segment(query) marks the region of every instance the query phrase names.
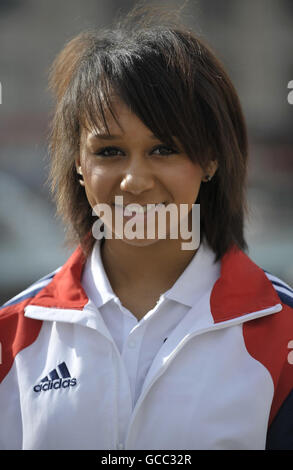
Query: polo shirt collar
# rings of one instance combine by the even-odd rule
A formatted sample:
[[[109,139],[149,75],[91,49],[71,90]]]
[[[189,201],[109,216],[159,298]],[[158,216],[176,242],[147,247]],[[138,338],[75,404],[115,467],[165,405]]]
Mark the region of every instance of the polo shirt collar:
[[[211,289],[215,282],[219,278],[221,267],[219,261],[215,263],[215,254],[205,241],[205,239],[203,239],[197,251],[183,272],[173,285],[163,296],[190,307],[194,305],[195,301],[199,299],[204,293]]]
[[[203,239],[197,251],[184,271],[169,290],[162,294],[161,298],[166,298],[177,302],[187,306],[192,307],[196,299],[203,295],[214,283],[218,278],[220,274],[220,262],[214,263],[215,254]],[[117,297],[112,288],[104,268],[101,253],[101,242],[97,241],[87,262],[83,274],[83,278],[87,286],[87,291],[90,298],[94,299],[95,305],[99,308],[112,300],[117,301]]]
[[[114,292],[104,268],[101,253],[101,241],[96,241],[92,251],[90,255],[87,260],[83,274],[83,283],[87,285],[87,291],[89,298],[93,300],[97,308],[101,307],[111,300],[117,300],[117,296]]]
[[[248,321],[254,315],[262,316],[282,310],[279,297],[263,270],[259,267],[243,252],[234,244],[229,251],[222,257],[221,262],[220,277],[215,281],[210,294],[210,308],[215,324],[223,322],[230,324],[230,320]],[[27,302],[25,308],[32,308],[37,311],[30,315],[26,311],[26,316],[39,319],[52,319],[52,309],[54,309],[54,320],[59,315],[61,321],[66,321],[70,318],[74,310],[81,310],[90,302],[81,282],[81,278],[86,260],[81,248],[79,246],[69,259],[55,275],[51,281]],[[192,266],[195,261],[200,271],[197,279],[198,287],[194,283],[191,289],[203,289],[204,282],[208,282],[208,270],[202,270],[201,253],[203,252],[199,249],[194,258],[171,289],[164,294],[168,296],[183,300],[180,288],[186,288],[182,279],[193,274]],[[102,276],[104,281],[100,303],[106,301],[115,296],[106,276]],[[210,264],[209,271],[218,267],[217,263]],[[184,291],[184,301],[187,301],[189,290]],[[15,304],[6,309],[16,309]],[[23,302],[19,303],[19,308],[23,308]]]

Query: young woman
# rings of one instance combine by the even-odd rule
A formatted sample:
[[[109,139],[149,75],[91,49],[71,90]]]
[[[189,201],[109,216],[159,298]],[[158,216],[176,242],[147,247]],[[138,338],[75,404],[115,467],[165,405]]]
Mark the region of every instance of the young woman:
[[[64,265],[5,304],[0,313],[1,362],[0,367],[0,448],[8,449],[293,449],[293,361],[290,355],[293,337],[292,289],[281,280],[257,266],[248,256],[243,230],[247,208],[245,200],[247,160],[246,128],[237,94],[223,67],[208,46],[192,32],[181,26],[138,22],[122,22],[113,30],[82,33],[67,44],[53,64],[51,82],[57,100],[51,139],[51,182],[58,209],[68,227],[68,238],[78,246]],[[156,216],[153,220],[154,236],[149,237],[144,225],[140,237],[132,238],[126,229],[133,220],[149,223],[150,213]],[[180,227],[185,219],[191,234],[199,231],[199,244],[183,250],[185,238],[179,229],[177,238],[172,236],[172,229]],[[170,206],[178,210],[175,221],[167,213],[164,236],[159,236],[159,221]],[[200,219],[193,217],[194,207],[200,203]],[[96,236],[97,221],[101,236]],[[186,217],[180,217],[184,205]]]

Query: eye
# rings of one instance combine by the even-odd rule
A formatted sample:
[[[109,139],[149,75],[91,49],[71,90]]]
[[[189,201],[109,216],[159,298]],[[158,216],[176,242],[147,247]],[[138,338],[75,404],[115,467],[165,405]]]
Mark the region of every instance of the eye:
[[[100,151],[95,152],[95,156],[96,155],[104,157],[113,157],[118,155],[118,153],[123,154],[123,153],[119,148],[115,147],[105,147],[99,150]]]
[[[116,147],[110,146],[101,149],[94,153],[96,155],[103,157],[112,157],[124,155],[124,152],[120,149]],[[177,154],[178,152],[177,150],[171,147],[162,144],[156,146],[152,149],[150,153],[161,156],[168,156],[173,154]]]
[[[153,148],[152,153],[162,156],[168,156],[174,154],[178,154],[178,150],[175,149],[162,144],[163,145],[159,145]]]

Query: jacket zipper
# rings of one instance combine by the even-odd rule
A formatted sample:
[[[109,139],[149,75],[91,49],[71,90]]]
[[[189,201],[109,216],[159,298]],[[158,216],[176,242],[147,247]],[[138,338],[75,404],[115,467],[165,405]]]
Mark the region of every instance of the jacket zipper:
[[[250,314],[242,315],[241,317],[223,321],[216,324],[213,324],[208,327],[200,329],[190,334],[185,336],[178,345],[172,352],[166,361],[166,362],[154,376],[151,381],[143,391],[139,398],[133,411],[131,419],[128,427],[127,436],[125,442],[125,447],[127,450],[127,447],[130,435],[131,429],[139,409],[144,400],[144,398],[158,378],[162,375],[180,351],[186,344],[189,340],[204,333],[229,327],[230,326],[235,326],[242,323],[258,318],[276,313],[282,310],[282,304],[277,304],[274,306],[269,308],[264,311],[259,312],[254,312]]]

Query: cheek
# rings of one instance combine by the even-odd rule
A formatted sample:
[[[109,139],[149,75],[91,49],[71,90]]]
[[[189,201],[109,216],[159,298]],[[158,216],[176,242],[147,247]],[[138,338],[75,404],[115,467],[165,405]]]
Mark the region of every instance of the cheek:
[[[92,207],[99,203],[109,203],[109,196],[113,183],[113,179],[109,176],[109,172],[105,173],[105,172],[97,168],[91,168],[87,167],[84,173],[85,189],[87,197],[89,202]]]
[[[196,200],[200,187],[202,177],[202,173],[200,167],[194,166],[192,163],[191,165],[187,165],[182,168],[178,169],[175,177],[173,177],[173,194],[175,199],[180,203],[184,203],[193,204]]]

